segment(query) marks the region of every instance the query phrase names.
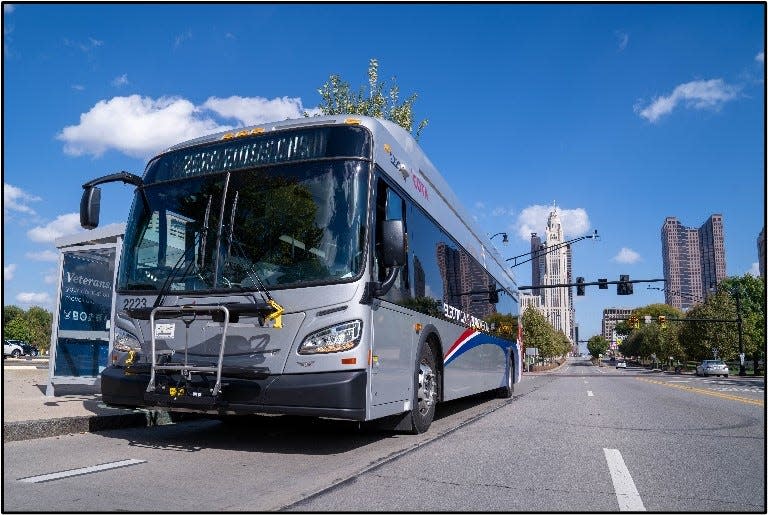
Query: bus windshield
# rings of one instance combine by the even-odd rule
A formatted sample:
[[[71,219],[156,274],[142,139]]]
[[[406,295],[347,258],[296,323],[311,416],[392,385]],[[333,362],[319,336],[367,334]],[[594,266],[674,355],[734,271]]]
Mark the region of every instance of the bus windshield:
[[[356,277],[362,271],[366,234],[368,162],[358,159],[345,159],[286,164],[198,176],[148,185],[137,191],[127,228],[118,283],[120,290],[160,290],[164,287],[173,292],[239,290],[291,287],[342,281]]]

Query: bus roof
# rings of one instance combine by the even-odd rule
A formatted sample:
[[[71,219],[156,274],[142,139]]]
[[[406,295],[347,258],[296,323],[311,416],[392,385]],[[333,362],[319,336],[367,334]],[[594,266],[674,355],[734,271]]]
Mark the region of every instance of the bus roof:
[[[255,130],[267,132],[319,126],[352,124],[365,126],[373,134],[373,158],[389,176],[406,190],[416,203],[420,205],[434,218],[508,290],[516,292],[514,276],[486,234],[480,230],[462,206],[452,189],[429,159],[409,132],[393,122],[377,118],[344,114],[331,116],[320,116],[271,122],[213,134],[180,143],[169,148],[164,153],[198,145],[220,141],[227,136],[249,133]]]

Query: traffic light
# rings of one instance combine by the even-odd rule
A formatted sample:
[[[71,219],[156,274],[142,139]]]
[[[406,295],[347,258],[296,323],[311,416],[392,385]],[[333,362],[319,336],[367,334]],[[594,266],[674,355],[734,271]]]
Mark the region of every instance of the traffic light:
[[[600,278],[602,279],[598,279],[598,285],[599,289],[608,289],[608,285],[607,280],[606,278]]]
[[[576,281],[577,283],[577,296],[584,296],[585,294],[585,287],[583,283],[585,282],[585,281],[584,277],[577,277]]]
[[[635,315],[633,314],[629,316],[628,320],[628,324],[631,329],[638,329],[639,327],[639,318]]]
[[[666,328],[666,316],[662,315],[661,314],[658,318],[658,321],[661,327],[662,328]]]
[[[617,285],[617,295],[628,295],[633,294],[633,286],[629,279],[629,275],[620,275],[619,281]]]

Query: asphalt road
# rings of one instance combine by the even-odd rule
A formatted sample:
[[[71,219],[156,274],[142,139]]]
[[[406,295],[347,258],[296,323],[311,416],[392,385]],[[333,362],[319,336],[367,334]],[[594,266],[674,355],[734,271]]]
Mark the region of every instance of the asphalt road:
[[[723,379],[651,374],[642,370],[599,367],[575,359],[552,375],[526,375],[511,400],[500,400],[482,396],[444,405],[427,435],[410,436],[366,431],[351,423],[287,417],[258,417],[253,425],[232,426],[211,420],[142,429],[123,430],[6,443],[3,454],[3,511],[258,511],[283,509],[305,511],[670,511],[765,512],[765,438],[764,379]]]

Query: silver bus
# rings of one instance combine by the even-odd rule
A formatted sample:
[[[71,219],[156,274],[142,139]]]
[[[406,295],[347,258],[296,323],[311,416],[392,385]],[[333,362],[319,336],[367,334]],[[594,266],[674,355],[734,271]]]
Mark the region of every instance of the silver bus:
[[[86,229],[98,226],[101,193],[98,184],[119,181],[136,186],[123,244],[116,286],[115,338],[111,346],[110,363],[101,376],[102,401],[113,406],[146,407],[221,416],[261,413],[293,414],[363,421],[378,420],[384,427],[412,433],[424,432],[431,425],[437,403],[492,390],[509,398],[522,373],[520,347],[513,337],[487,322],[494,314],[517,315],[518,295],[514,279],[487,236],[476,227],[441,176],[408,132],[390,121],[364,117],[327,116],[275,122],[200,138],[174,146],[150,160],[142,177],[124,171],[85,183],[81,205],[81,223]]]

